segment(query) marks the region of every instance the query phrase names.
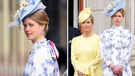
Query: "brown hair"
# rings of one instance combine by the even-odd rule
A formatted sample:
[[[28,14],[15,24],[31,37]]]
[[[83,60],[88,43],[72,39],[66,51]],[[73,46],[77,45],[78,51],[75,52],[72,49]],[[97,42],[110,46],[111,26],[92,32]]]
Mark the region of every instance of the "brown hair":
[[[115,12],[120,12],[124,18],[124,9],[122,8],[117,11]],[[112,15],[111,17],[113,17]]]
[[[90,18],[92,23],[94,24],[94,18],[92,14],[91,13]]]
[[[45,33],[46,34],[49,29],[48,23],[49,25],[49,19],[45,11],[43,10],[38,10],[27,17],[29,17],[29,18],[35,21],[40,25],[45,25],[44,31]]]

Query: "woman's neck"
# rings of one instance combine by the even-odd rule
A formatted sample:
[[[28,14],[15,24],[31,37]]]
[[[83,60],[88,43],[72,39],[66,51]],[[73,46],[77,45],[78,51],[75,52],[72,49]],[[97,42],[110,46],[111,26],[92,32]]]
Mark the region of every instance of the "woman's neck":
[[[36,43],[37,41],[42,40],[45,38],[44,35],[41,35],[41,36],[33,40],[32,41],[31,39],[32,43]]]
[[[117,27],[121,26],[121,24],[119,25],[114,25],[112,26]]]
[[[87,32],[83,32],[82,36],[86,38],[87,38],[91,37],[94,33],[91,31]]]

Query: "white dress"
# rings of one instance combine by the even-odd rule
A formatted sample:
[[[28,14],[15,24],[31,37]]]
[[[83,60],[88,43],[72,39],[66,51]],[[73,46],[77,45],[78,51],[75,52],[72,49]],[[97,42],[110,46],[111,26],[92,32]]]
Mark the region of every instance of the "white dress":
[[[32,50],[29,55],[29,58],[23,73],[23,76],[59,76],[59,70],[57,61],[56,57],[58,56],[58,52],[57,49],[56,49],[54,44],[50,41],[46,41],[48,40],[44,39],[42,40],[37,42],[33,44],[32,45]],[[53,48],[51,45],[52,44],[54,45]],[[50,42],[52,43],[50,45]]]
[[[124,67],[122,71],[122,74],[118,76],[131,76],[132,76],[132,75],[129,63],[127,62],[129,61],[132,50],[132,35],[131,31],[126,29],[121,26],[117,27],[111,26],[113,27],[109,29],[102,32],[101,31],[100,38],[100,55],[102,59],[103,63],[102,76],[117,76],[118,75],[114,75],[113,72],[113,71],[109,66],[110,62],[111,63],[115,64],[118,68],[119,65],[122,65]]]

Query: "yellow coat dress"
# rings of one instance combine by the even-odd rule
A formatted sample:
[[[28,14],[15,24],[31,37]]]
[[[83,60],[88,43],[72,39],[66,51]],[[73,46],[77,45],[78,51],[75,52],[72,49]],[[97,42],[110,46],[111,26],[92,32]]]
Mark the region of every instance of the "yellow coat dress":
[[[77,70],[80,70],[84,75],[82,76],[102,76],[102,73],[100,65],[101,60],[99,52],[99,43],[100,37],[97,35],[95,34],[90,37],[88,38],[85,38],[81,35],[73,38],[71,46],[71,61],[74,68],[74,76],[78,76],[77,74]]]

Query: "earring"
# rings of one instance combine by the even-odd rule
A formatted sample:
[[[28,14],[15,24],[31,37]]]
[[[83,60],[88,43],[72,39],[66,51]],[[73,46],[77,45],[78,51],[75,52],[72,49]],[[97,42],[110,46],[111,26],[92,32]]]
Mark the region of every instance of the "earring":
[[[44,33],[43,29],[42,32],[43,33]]]

